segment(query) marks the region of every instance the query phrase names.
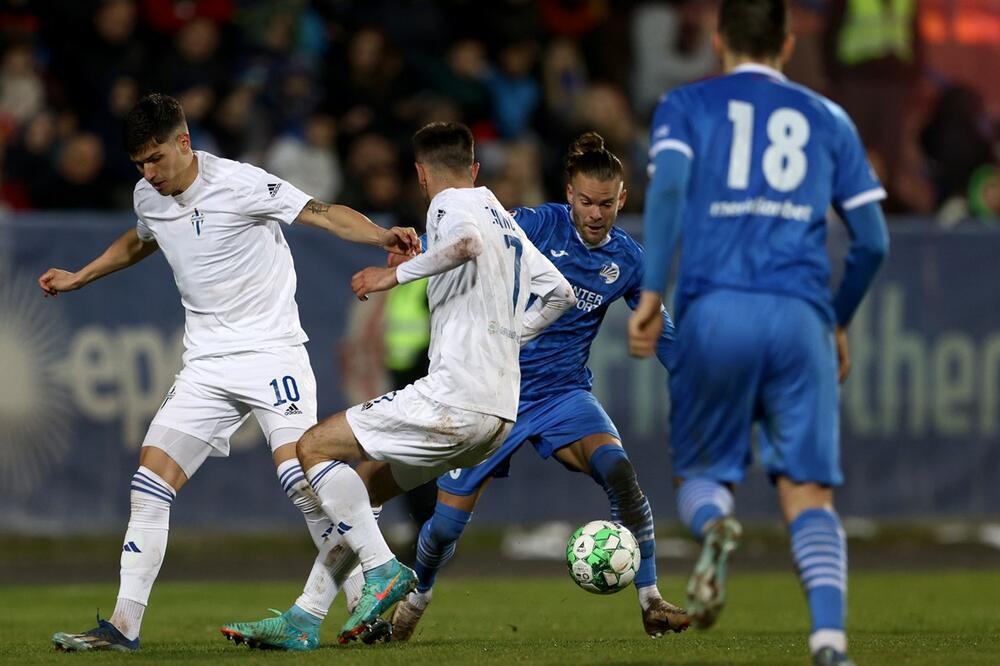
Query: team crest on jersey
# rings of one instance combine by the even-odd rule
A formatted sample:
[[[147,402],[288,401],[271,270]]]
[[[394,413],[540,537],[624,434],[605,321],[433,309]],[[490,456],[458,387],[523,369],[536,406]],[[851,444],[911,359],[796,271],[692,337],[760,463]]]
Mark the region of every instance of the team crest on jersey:
[[[281,186],[281,183],[267,183],[267,189],[271,198],[274,198],[278,192]]]
[[[599,274],[606,284],[612,284],[620,277],[620,268],[616,263],[611,262],[608,264],[603,265],[599,273]]]
[[[205,220],[205,216],[196,208],[191,216],[190,220],[192,224],[196,231],[196,235],[200,236],[201,228],[202,224]]]

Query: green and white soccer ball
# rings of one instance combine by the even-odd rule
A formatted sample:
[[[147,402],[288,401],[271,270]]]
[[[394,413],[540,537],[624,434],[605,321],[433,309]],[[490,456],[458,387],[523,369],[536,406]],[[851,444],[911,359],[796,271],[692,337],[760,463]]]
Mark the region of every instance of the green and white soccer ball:
[[[566,550],[567,564],[570,576],[582,588],[595,594],[609,594],[618,592],[632,583],[640,563],[640,555],[638,543],[630,531],[621,525],[601,520],[590,522],[577,529],[570,538]]]

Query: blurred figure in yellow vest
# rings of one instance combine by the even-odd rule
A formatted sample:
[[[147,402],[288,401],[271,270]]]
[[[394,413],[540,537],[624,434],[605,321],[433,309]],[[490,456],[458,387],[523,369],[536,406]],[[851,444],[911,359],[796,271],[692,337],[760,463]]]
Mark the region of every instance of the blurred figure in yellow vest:
[[[829,93],[833,100],[841,104],[856,124],[873,166],[889,193],[888,210],[909,211],[916,204],[905,201],[897,181],[901,171],[905,137],[904,129],[922,73],[920,38],[917,23],[917,0],[834,0],[829,5],[829,19],[826,36],[826,57],[832,88]]]
[[[423,279],[398,286],[387,293],[383,314],[383,341],[385,366],[391,374],[393,388],[398,390],[427,374],[428,366],[428,351],[430,340],[430,317],[427,298],[427,280]]]

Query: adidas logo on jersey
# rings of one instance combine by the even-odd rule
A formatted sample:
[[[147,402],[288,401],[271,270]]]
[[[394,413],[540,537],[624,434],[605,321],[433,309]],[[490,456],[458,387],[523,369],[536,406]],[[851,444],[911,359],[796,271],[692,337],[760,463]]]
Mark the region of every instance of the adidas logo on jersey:
[[[281,186],[281,183],[270,183],[266,185],[271,198],[274,198],[278,192]]]
[[[550,255],[554,258],[558,258],[568,256],[568,251],[564,250],[560,250],[558,251],[550,249]]]
[[[447,212],[443,209],[438,209],[436,213],[436,222],[440,222],[446,213]]]
[[[123,552],[142,553],[142,552],[135,543],[134,541],[130,541],[123,546]]]
[[[617,264],[613,262],[609,264],[605,264],[601,269],[599,274],[606,284],[612,284],[620,277],[620,270]]]
[[[285,416],[294,415],[301,415],[303,412],[296,406],[297,405],[293,403],[285,410],[284,414]]]

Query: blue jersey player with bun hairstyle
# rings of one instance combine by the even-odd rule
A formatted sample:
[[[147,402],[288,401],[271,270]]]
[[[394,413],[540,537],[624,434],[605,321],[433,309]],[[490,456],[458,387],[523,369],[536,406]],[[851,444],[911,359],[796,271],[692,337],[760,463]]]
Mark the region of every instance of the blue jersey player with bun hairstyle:
[[[751,428],[758,426],[760,461],[775,484],[792,543],[792,553],[811,612],[810,648],[815,664],[848,664],[845,630],[846,540],[833,503],[833,487],[842,484],[838,436],[838,386],[849,370],[846,329],[887,251],[888,237],[879,201],[885,197],[850,119],[838,105],[788,80],[779,71],[794,50],[784,0],[722,0],[715,42],[725,75],[671,90],[655,109],[651,130],[651,179],[645,210],[646,271],[640,304],[630,321],[630,348],[636,356],[652,355],[658,340],[660,299],[678,237],[682,239],[675,315],[677,319],[676,361],[670,376],[672,456],[680,517],[704,546],[688,586],[689,611],[696,626],[711,626],[724,602],[727,556],[737,545],[741,528],[732,515],[734,486],[742,481],[751,458]],[[827,210],[832,206],[846,223],[852,240],[841,283],[831,295],[829,262],[825,246]]]
[[[510,211],[529,238],[572,284],[577,300],[576,309],[567,313],[520,351],[521,395],[516,424],[500,450],[476,467],[455,470],[438,478],[438,499],[434,515],[421,528],[417,549],[418,588],[398,604],[392,618],[393,640],[409,640],[430,599],[437,571],[450,559],[477,502],[491,479],[509,476],[510,457],[529,442],[542,458],[555,458],[568,469],[590,475],[608,494],[612,520],[626,526],[638,538],[642,559],[636,579],[644,630],[653,637],[688,627],[687,613],[662,599],[656,585],[654,532],[651,510],[614,424],[591,392],[592,376],[586,365],[591,347],[610,304],[622,298],[633,308],[638,304],[642,284],[643,248],[626,233],[613,225],[626,199],[621,161],[604,147],[603,138],[591,132],[576,139],[566,159],[567,204],[552,203]],[[671,363],[672,323],[665,310],[657,311],[664,329],[656,342],[656,355],[666,367]]]

